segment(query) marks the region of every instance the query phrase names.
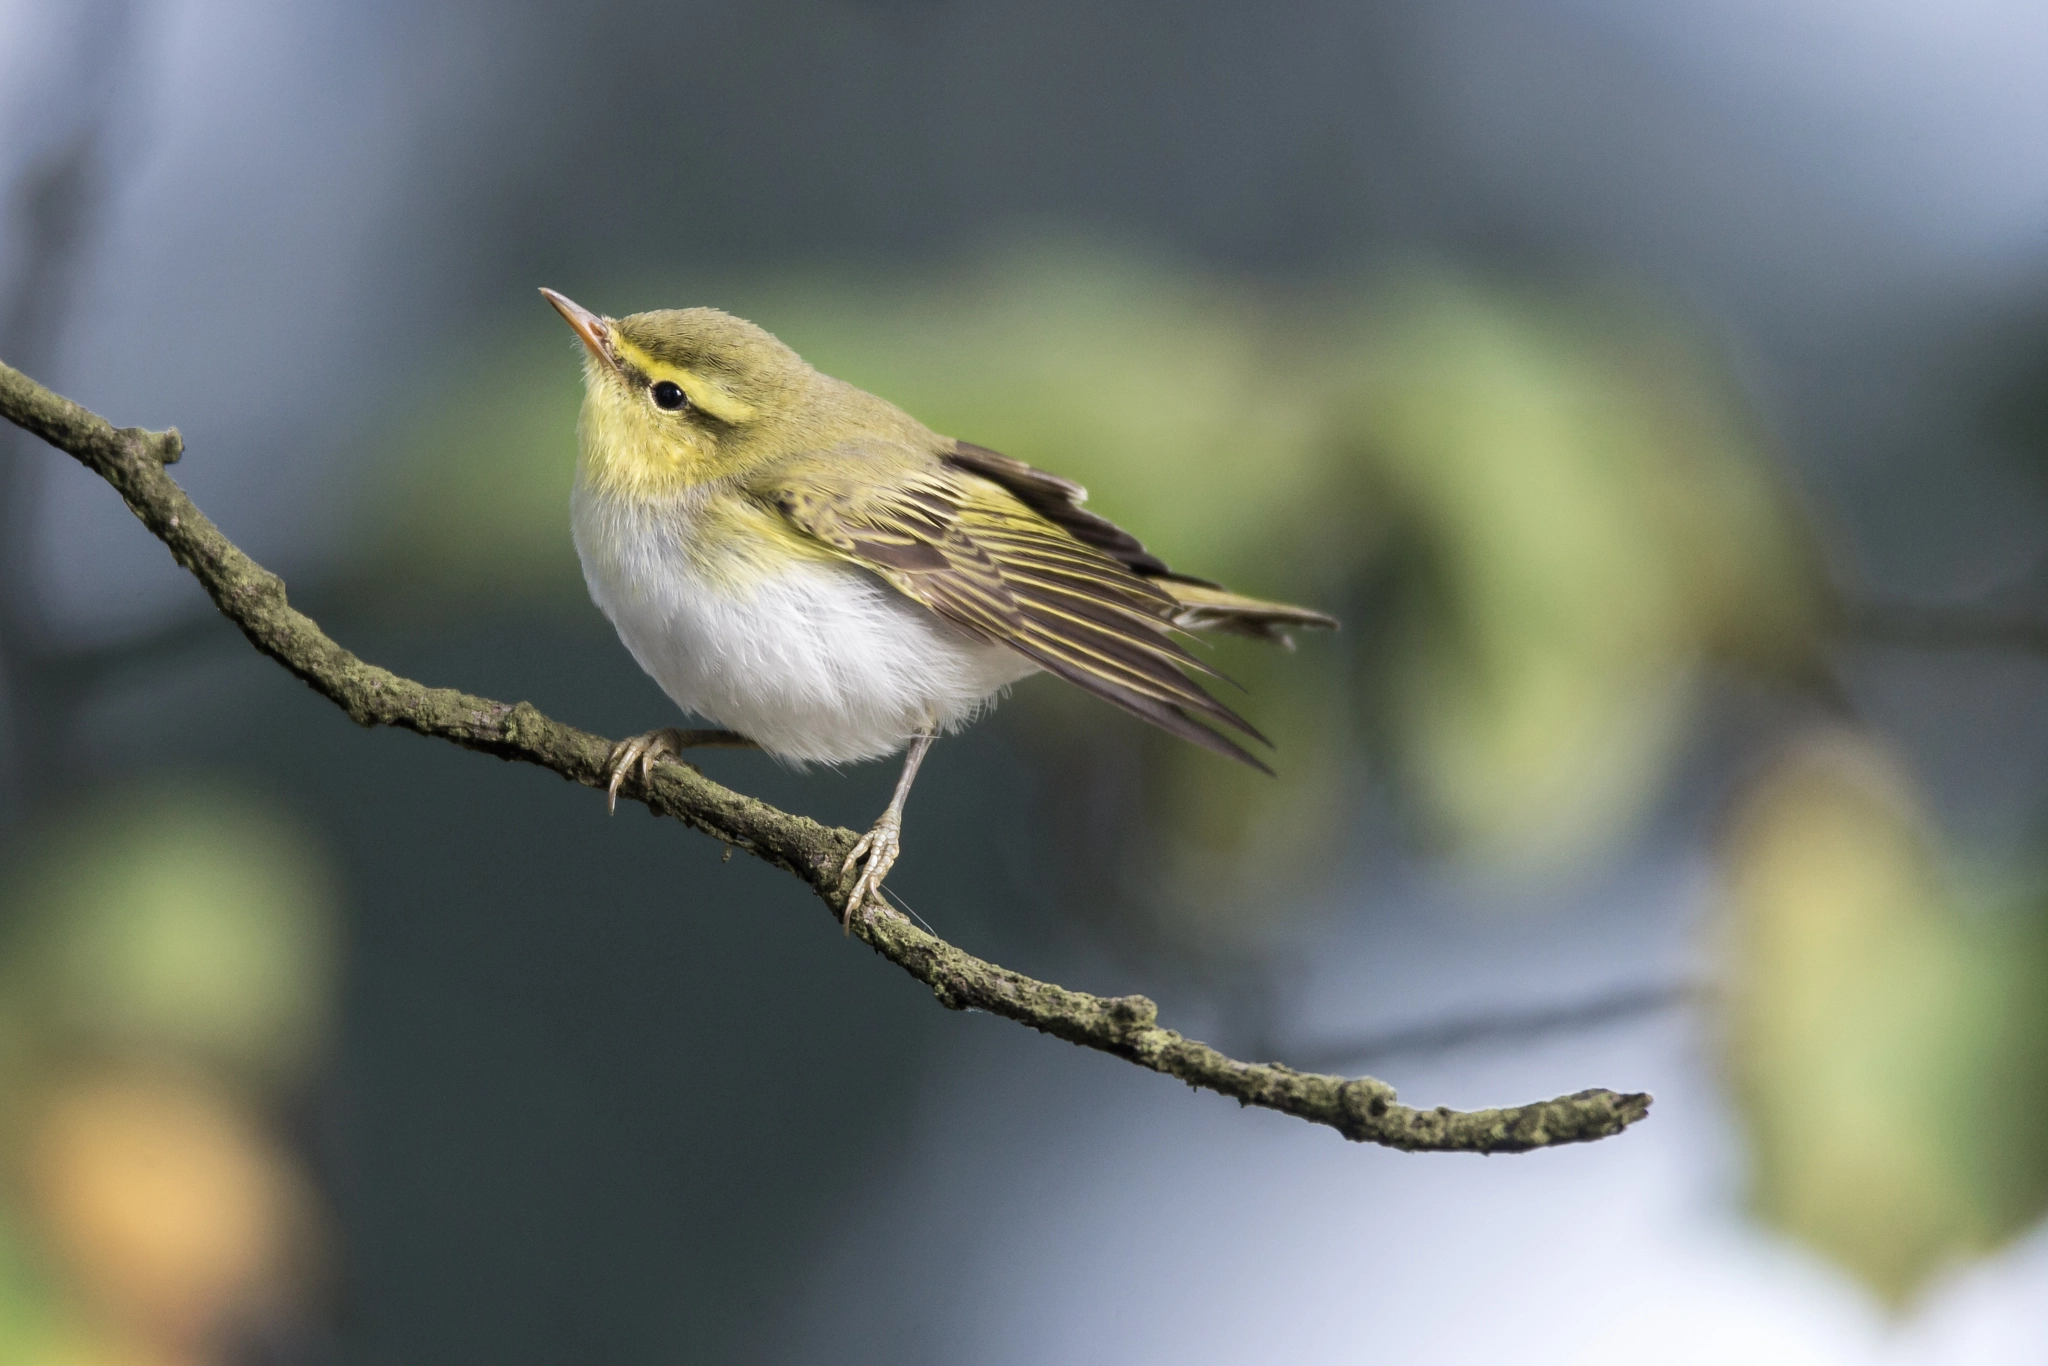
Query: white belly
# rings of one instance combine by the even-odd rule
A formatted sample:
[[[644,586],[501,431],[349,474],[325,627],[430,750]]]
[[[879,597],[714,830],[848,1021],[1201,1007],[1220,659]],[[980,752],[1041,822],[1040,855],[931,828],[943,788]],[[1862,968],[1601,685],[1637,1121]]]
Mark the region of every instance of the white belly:
[[[893,753],[918,733],[953,730],[976,717],[1009,684],[1037,670],[1014,650],[977,642],[853,564],[805,563],[743,587],[715,581],[700,570],[687,550],[693,521],[684,507],[652,512],[591,493],[579,483],[572,501],[573,533],[589,590],[635,659],[680,707],[756,741],[766,751],[784,760],[840,763]]]

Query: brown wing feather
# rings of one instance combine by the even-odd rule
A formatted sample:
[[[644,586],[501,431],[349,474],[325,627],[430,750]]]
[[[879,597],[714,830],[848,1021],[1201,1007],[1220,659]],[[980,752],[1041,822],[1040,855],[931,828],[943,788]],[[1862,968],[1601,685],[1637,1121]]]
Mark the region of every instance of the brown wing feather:
[[[949,463],[999,483],[1031,509],[1068,532],[1072,537],[1114,558],[1135,573],[1149,577],[1167,576],[1173,572],[1128,532],[1082,506],[1088,494],[1080,484],[1037,469],[1008,455],[962,441],[943,458]]]
[[[1128,532],[1082,506],[1088,494],[1080,484],[1037,469],[1013,457],[966,442],[958,442],[943,458],[950,464],[1000,484],[1033,511],[1063,529],[1080,542],[1118,561],[1135,575],[1147,579],[1173,598],[1179,609],[1170,616],[1174,625],[1191,630],[1217,629],[1293,647],[1287,627],[1336,628],[1337,619],[1313,610],[1233,594],[1214,582],[1175,572]]]
[[[1052,522],[1001,485],[942,465],[881,480],[821,480],[812,466],[803,481],[765,494],[797,528],[868,568],[902,592],[979,638],[1015,649],[1042,667],[1169,732],[1265,771],[1271,771],[1236,742],[1200,723],[1197,716],[1270,744],[1249,722],[1210,695],[1184,671],[1212,672],[1172,635],[1179,602],[1101,548],[1078,539],[1065,524]]]

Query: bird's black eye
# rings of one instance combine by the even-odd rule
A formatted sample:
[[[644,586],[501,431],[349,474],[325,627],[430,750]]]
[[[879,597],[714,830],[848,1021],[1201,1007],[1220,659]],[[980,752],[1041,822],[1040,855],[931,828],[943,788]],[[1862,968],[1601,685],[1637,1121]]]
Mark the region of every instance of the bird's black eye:
[[[654,384],[651,389],[651,396],[657,407],[667,411],[678,411],[687,406],[688,399],[683,389],[674,382],[664,380]]]

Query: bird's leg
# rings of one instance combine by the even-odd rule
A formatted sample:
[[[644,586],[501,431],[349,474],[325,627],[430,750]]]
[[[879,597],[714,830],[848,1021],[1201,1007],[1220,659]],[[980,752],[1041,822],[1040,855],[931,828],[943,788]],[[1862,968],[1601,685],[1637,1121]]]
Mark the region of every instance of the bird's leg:
[[[842,865],[842,877],[851,872],[857,863],[862,863],[860,875],[847,897],[843,914],[843,927],[849,934],[852,915],[872,896],[878,895],[882,882],[900,854],[900,833],[902,813],[912,784],[927,752],[936,736],[928,732],[913,738],[891,802],[871,830],[858,841]]]
[[[755,747],[755,742],[737,733],[725,730],[687,730],[664,728],[620,741],[614,747],[607,761],[610,777],[607,789],[608,810],[615,813],[617,795],[627,773],[637,765],[643,786],[650,780],[652,765],[659,759],[674,757],[685,749],[701,747]]]

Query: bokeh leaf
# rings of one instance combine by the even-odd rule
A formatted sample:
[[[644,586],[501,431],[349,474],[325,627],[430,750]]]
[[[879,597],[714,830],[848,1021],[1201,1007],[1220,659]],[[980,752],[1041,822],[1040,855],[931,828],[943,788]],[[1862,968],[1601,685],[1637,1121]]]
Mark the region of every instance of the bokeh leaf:
[[[1574,859],[1625,831],[1659,784],[1683,735],[1699,670],[1714,658],[1800,680],[1817,676],[1813,642],[1822,603],[1819,574],[1797,516],[1704,354],[1667,321],[1626,301],[1512,297],[1426,276],[1390,291],[1361,330],[1348,429],[1373,500],[1400,548],[1377,662],[1386,689],[1379,732],[1425,806],[1460,849],[1494,858],[1553,863]]]
[[[5,894],[7,935],[0,945],[0,986],[19,1038],[36,1054],[135,1052],[225,1068],[252,1080],[280,1080],[298,1074],[322,1048],[330,1013],[335,953],[336,889],[315,844],[273,808],[225,784],[157,784],[128,788],[58,814],[12,867]]]
[[[2048,1211],[2048,944],[2034,903],[1975,884],[1946,865],[1902,771],[1874,742],[1857,735],[1834,735],[1805,742],[1781,759],[1738,805],[1727,844],[1727,984],[1725,1061],[1752,1150],[1751,1204],[1758,1215],[1851,1271],[1887,1302],[1902,1303],[1944,1269],[1997,1247]]]

